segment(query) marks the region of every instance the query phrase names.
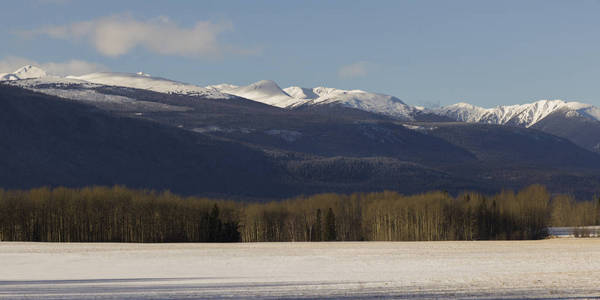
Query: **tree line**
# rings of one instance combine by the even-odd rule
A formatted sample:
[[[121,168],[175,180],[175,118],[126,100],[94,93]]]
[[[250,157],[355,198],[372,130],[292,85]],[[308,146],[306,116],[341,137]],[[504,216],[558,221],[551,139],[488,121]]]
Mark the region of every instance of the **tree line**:
[[[592,201],[577,201],[566,195],[551,196],[543,186],[533,185],[517,192],[505,191],[489,196],[469,191],[455,197],[444,192],[432,192],[408,196],[393,192],[343,194],[322,194],[266,203],[246,203],[195,197],[183,197],[167,192],[128,189],[124,187],[42,188],[27,190],[0,190],[0,241],[81,242],[265,242],[288,241],[426,241],[449,240],[536,239],[546,237],[546,228],[550,226],[579,226],[600,224],[600,199]]]

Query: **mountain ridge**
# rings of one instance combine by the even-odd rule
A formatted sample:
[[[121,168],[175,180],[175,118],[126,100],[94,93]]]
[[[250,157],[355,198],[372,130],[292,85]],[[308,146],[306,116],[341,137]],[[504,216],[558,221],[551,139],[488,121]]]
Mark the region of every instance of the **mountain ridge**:
[[[4,173],[4,187],[37,186],[114,184],[161,189],[167,188],[186,194],[277,198],[327,192],[345,193],[390,190],[414,193],[435,189],[442,189],[454,193],[464,190],[495,192],[503,188],[516,189],[528,184],[543,183],[560,192],[573,192],[588,196],[600,191],[597,176],[600,166],[600,156],[577,146],[569,141],[535,129],[483,124],[406,121],[332,104],[284,109],[243,98],[215,99],[192,94],[162,93],[149,90],[98,84],[72,79],[43,78],[4,82],[0,84],[3,127],[4,153],[0,162],[11,170]],[[572,182],[582,182],[576,191],[571,191]]]
[[[312,88],[293,86],[281,89],[274,80],[263,80],[244,86],[240,86],[229,84],[212,85],[204,87],[179,82],[159,77],[154,77],[141,72],[131,73],[98,72],[79,76],[66,76],[65,79],[73,79],[101,85],[111,85],[150,90],[165,93],[194,94],[212,98],[228,99],[228,95],[234,95],[277,107],[291,109],[303,105],[316,105],[339,104],[352,108],[377,113],[408,120],[414,120],[416,114],[423,112],[431,113],[447,117],[461,122],[482,123],[530,127],[552,113],[560,109],[570,109],[574,113],[600,122],[600,109],[590,104],[572,101],[568,102],[563,100],[540,100],[530,103],[511,105],[501,105],[491,108],[486,108],[463,102],[433,109],[426,109],[416,106],[409,105],[397,97],[360,90],[346,90],[321,86]],[[21,68],[12,73],[1,74],[4,81],[12,81],[30,79],[38,79],[47,76],[46,72],[38,67],[29,65]]]
[[[592,105],[573,101],[569,102],[561,100],[539,100],[531,103],[498,106],[491,108],[485,108],[462,102],[434,109],[430,109],[409,105],[397,97],[359,90],[347,90],[325,87],[308,88],[296,86],[291,86],[283,89],[273,80],[263,80],[244,86],[228,84],[211,85],[204,87],[179,82],[142,73],[95,73],[79,76],[58,77],[49,75],[38,67],[26,66],[14,72],[4,74],[0,80],[41,92],[71,99],[85,99],[92,101],[118,102],[127,101],[139,106],[141,102],[104,95],[100,95],[92,89],[102,86],[117,86],[140,89],[169,94],[191,95],[214,99],[231,99],[239,97],[282,109],[294,110],[323,111],[323,113],[361,111],[377,114],[408,122],[421,121],[435,121],[442,122],[451,121],[473,123],[494,124],[538,129],[562,137],[568,138],[582,147],[600,153],[600,108]],[[79,92],[64,89],[65,86],[75,87]],[[586,131],[587,135],[579,134]]]
[[[567,109],[581,113],[598,121],[600,120],[600,111],[592,105],[578,102],[568,102],[559,99],[555,100],[539,100],[531,103],[512,105],[505,105],[492,108],[485,108],[462,102],[432,110],[438,114],[447,116],[463,122],[496,124],[505,125],[507,124],[530,127],[554,112],[560,109]]]

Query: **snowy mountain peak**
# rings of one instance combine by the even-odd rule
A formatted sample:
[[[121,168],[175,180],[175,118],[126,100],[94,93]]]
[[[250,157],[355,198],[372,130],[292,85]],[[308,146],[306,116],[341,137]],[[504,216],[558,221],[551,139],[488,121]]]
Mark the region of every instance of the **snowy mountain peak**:
[[[292,86],[282,90],[274,81],[264,80],[245,86],[240,87],[224,84],[211,86],[207,87],[225,93],[231,94],[259,102],[283,108],[291,108],[303,105],[337,105],[400,118],[412,121],[414,112],[418,110],[407,105],[398,98],[384,94],[372,93],[360,90],[345,90],[325,87],[307,88]]]
[[[22,79],[30,79],[43,77],[47,76],[46,72],[40,68],[35,66],[29,65],[22,67],[14,72],[12,73],[15,75],[19,78]]]
[[[293,106],[304,101],[292,97],[283,90],[272,80],[262,80],[246,86],[238,86],[227,84],[214,85],[207,88],[234,95],[270,105],[282,108]]]
[[[253,90],[258,91],[266,95],[268,94],[277,95],[283,95],[290,96],[282,90],[277,84],[277,83],[271,80],[262,80],[257,82],[256,82],[249,85],[245,87],[243,87],[244,90],[249,91]]]
[[[0,81],[9,81],[25,79],[34,79],[43,77],[47,76],[46,72],[40,68],[32,65],[28,65],[23,67],[22,67],[15,71],[16,72],[10,73],[0,74]]]
[[[380,104],[387,102],[392,102],[398,104],[405,105],[405,103],[396,97],[383,94],[367,92],[362,90],[346,90],[324,87],[317,87],[312,90],[322,100],[328,99],[329,101],[339,98],[345,102],[356,100],[365,101],[369,101],[373,103],[380,102]]]
[[[313,104],[319,105],[330,104],[335,104],[366,111],[390,116],[407,120],[412,120],[417,109],[411,106],[407,105],[401,100],[393,96],[376,93],[372,93],[360,90],[345,90],[323,87],[313,88],[313,92],[319,96],[317,99],[313,100]]]
[[[519,126],[530,127],[551,114],[559,110],[571,110],[575,111],[580,115],[584,115],[594,119],[599,120],[595,116],[597,109],[594,109],[591,105],[578,102],[566,102],[562,100],[541,100],[531,103],[516,105],[499,106],[492,108],[483,108],[462,102],[434,110],[435,113],[449,117],[462,122],[482,123],[506,125],[515,125]]]

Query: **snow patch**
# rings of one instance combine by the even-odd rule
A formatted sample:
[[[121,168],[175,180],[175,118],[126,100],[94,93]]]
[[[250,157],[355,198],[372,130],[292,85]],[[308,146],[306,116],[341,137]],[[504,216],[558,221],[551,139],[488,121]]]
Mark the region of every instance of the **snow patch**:
[[[264,132],[269,135],[278,136],[284,140],[288,142],[293,142],[300,138],[302,134],[301,132],[288,130],[274,129],[269,130]]]
[[[583,226],[579,227],[548,227],[548,235],[554,237],[564,238],[577,237],[600,237],[600,226]]]
[[[200,133],[206,133],[223,132],[228,133],[239,132],[248,134],[249,133],[254,132],[254,129],[248,128],[223,128],[219,126],[213,125],[208,126],[195,128],[192,129],[192,131]]]
[[[402,124],[402,126],[408,129],[423,132],[425,132],[437,129],[437,127],[435,126],[426,126],[420,125],[406,124]]]

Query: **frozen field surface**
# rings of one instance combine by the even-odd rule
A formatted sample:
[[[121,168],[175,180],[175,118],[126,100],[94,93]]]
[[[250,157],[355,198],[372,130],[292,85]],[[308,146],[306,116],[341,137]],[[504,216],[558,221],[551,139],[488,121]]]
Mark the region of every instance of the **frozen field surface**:
[[[311,298],[315,299],[416,298],[489,298],[600,299],[600,239],[552,239],[539,241],[467,242],[446,242],[290,243],[224,244],[110,244],[9,243],[0,241],[0,298],[25,299],[188,299],[239,298],[250,299]]]

